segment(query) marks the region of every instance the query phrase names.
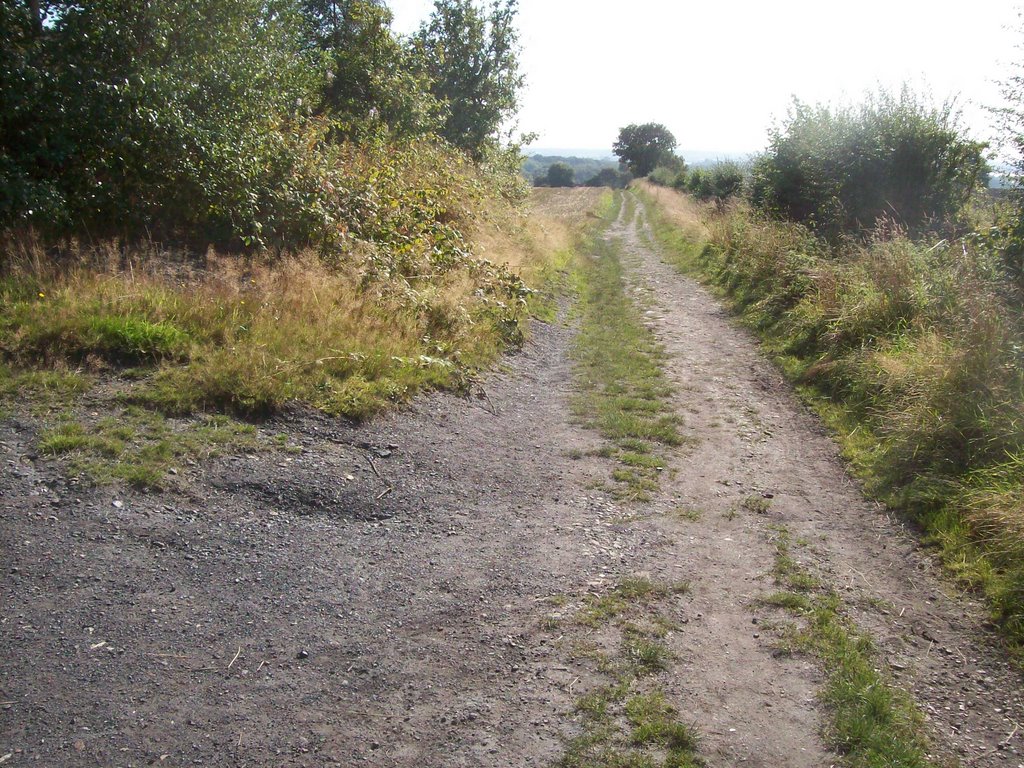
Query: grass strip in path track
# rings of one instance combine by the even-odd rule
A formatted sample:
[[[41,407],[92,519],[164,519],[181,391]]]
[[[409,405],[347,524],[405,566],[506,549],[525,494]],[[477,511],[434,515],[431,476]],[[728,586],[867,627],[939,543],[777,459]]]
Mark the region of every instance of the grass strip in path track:
[[[572,404],[574,413],[586,426],[597,430],[609,443],[601,454],[616,460],[614,495],[625,500],[647,501],[658,486],[658,476],[667,466],[666,451],[683,443],[678,420],[669,403],[672,390],[661,367],[664,352],[649,329],[643,324],[641,314],[627,294],[619,243],[594,233],[583,243],[574,276],[578,300],[579,329],[573,353],[577,364],[576,380],[579,391]]]
[[[844,615],[842,602],[832,590],[823,587],[817,578],[793,558],[791,538],[784,527],[776,531],[775,583],[780,589],[760,602],[785,610],[797,620],[799,624],[786,626],[782,636],[785,649],[807,653],[818,659],[828,679],[820,696],[832,716],[825,735],[829,745],[843,755],[844,763],[851,768],[927,768],[934,765],[927,757],[927,743],[923,733],[923,718],[910,695],[893,684],[880,669],[872,642]]]

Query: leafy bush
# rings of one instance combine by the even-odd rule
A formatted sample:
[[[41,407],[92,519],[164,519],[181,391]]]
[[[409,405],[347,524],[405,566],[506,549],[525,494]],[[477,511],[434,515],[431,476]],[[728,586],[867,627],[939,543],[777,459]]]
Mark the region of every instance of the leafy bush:
[[[721,204],[742,192],[745,178],[745,174],[742,168],[737,163],[730,161],[721,161],[716,163],[709,169],[694,169],[685,179],[681,178],[675,186],[681,188],[685,185],[685,189],[703,202],[714,201]]]
[[[0,90],[7,96],[0,108],[0,228],[33,226],[49,236],[74,235],[172,239],[197,245],[258,248],[335,247],[365,214],[373,219],[377,211],[351,207],[367,188],[347,189],[352,148],[341,137],[359,145],[357,151],[380,157],[425,139],[443,143],[432,131],[441,131],[498,182],[497,170],[511,172],[498,141],[500,123],[513,115],[521,80],[516,71],[515,6],[510,3],[488,16],[469,0],[441,0],[418,43],[405,45],[388,30],[388,11],[370,0],[325,4],[315,0],[201,0],[135,4],[101,0],[94,3],[7,3],[0,6]],[[437,72],[429,68],[425,51],[445,47]],[[445,35],[454,30],[473,31],[455,47]],[[510,194],[523,194],[518,185],[501,180]],[[447,124],[458,117],[458,131]]]
[[[685,179],[685,172],[678,169],[662,165],[654,169],[646,178],[652,182],[660,186],[665,186],[670,187],[675,186],[678,180],[681,176]]]
[[[906,88],[898,95],[880,92],[858,107],[835,108],[825,105],[811,106],[795,100],[786,120],[772,133],[768,150],[753,166],[752,200],[764,211],[802,223],[833,240],[845,233],[862,234],[870,231],[881,221],[889,219],[912,234],[943,227],[957,219],[973,193],[986,179],[987,167],[982,154],[985,145],[965,138],[951,104],[933,108]]]

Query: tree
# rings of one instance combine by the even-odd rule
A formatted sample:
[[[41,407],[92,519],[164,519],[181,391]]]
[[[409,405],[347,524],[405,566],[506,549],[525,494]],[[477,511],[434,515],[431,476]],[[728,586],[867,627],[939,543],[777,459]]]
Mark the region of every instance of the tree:
[[[312,45],[327,55],[330,63],[330,75],[325,84],[321,109],[335,118],[343,135],[351,136],[371,131],[383,123],[396,136],[414,136],[436,131],[440,125],[441,106],[431,94],[427,74],[419,67],[413,50],[404,46],[391,30],[392,14],[381,0],[302,0],[301,7],[306,20]]]
[[[620,171],[613,168],[604,168],[595,175],[586,181],[585,185],[589,187],[611,187],[617,189],[625,188],[631,179],[629,173]]]
[[[574,170],[570,165],[560,162],[556,162],[549,166],[546,177],[545,186],[554,187],[571,187],[575,186],[575,174]]]
[[[35,34],[31,14],[4,2],[0,14],[0,94],[0,224],[30,223],[52,230],[88,230],[91,234],[187,231],[202,239],[259,242],[274,225],[294,226],[297,202],[319,189],[312,184],[297,190],[302,167],[309,162],[308,113],[323,85],[323,67],[303,46],[302,19],[291,2],[267,0],[166,0],[156,3],[97,0],[87,3],[50,1],[40,6],[46,18],[44,34]]]
[[[453,145],[467,152],[477,161],[483,160],[488,147],[498,145],[503,126],[516,112],[524,78],[519,71],[519,53],[518,32],[514,25],[518,0],[495,0],[488,9],[478,7],[474,0],[436,0],[430,19],[420,29],[415,40],[423,66],[431,81],[431,93],[447,107],[440,134]]]
[[[661,164],[669,165],[675,160],[674,151],[677,146],[677,142],[674,136],[664,125],[657,123],[647,123],[643,124],[630,124],[620,130],[618,139],[613,146],[613,152],[634,176],[646,176]]]

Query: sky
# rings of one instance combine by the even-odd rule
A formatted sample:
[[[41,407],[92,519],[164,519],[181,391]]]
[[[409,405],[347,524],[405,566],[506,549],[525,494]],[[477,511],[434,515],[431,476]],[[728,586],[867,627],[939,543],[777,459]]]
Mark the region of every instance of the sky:
[[[938,102],[956,98],[969,134],[980,141],[994,138],[987,108],[1001,104],[998,81],[1007,77],[1016,61],[1024,62],[1024,33],[1020,31],[1021,0],[973,0],[969,2],[902,0],[777,0],[773,3],[730,0],[519,0],[521,64],[527,80],[519,118],[520,130],[539,134],[533,148],[610,149],[622,125],[651,121],[666,124],[683,148],[706,153],[739,154],[763,150],[773,120],[783,117],[794,96],[808,103],[853,101],[879,86],[896,90],[906,81]],[[389,0],[397,33],[409,34],[429,15],[433,0]]]

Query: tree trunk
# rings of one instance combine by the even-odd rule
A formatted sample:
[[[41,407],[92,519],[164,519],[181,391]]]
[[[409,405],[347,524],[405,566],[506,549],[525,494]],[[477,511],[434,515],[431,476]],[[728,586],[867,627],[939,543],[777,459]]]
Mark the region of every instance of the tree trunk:
[[[43,24],[41,5],[40,0],[29,0],[29,6],[32,19],[32,30],[34,35],[38,36],[42,34]]]

